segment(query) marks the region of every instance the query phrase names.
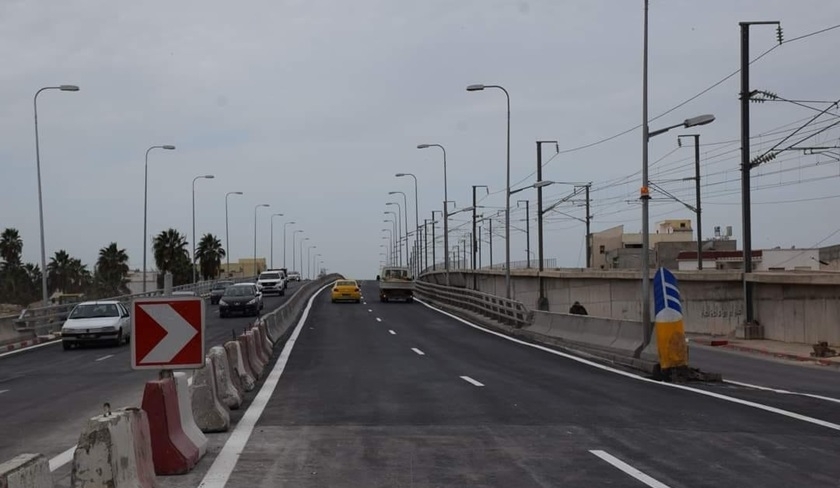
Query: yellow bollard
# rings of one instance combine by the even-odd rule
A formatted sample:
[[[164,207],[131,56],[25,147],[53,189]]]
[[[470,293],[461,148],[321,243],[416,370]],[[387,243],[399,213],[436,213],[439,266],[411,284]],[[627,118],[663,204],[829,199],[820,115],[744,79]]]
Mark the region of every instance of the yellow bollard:
[[[656,273],[654,281],[655,317],[655,329],[660,366],[662,370],[688,366],[688,350],[685,339],[685,332],[679,290],[676,278],[670,271],[661,267]]]

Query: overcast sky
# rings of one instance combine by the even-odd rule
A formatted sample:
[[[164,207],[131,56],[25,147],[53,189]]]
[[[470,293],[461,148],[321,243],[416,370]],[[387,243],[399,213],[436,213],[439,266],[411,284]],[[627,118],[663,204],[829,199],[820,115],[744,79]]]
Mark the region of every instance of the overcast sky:
[[[387,191],[400,190],[414,198],[411,179],[393,177],[396,172],[412,172],[419,178],[420,219],[428,218],[443,200],[442,159],[439,150],[416,150],[417,143],[440,143],[447,147],[449,196],[460,209],[470,205],[470,184],[490,185],[481,210],[487,216],[504,206],[505,100],[501,91],[465,92],[468,83],[501,84],[511,93],[513,182],[534,183],[536,139],[557,139],[562,150],[595,142],[641,123],[642,0],[534,1],[482,0],[398,0],[146,1],[139,2],[3,0],[0,4],[0,56],[3,60],[0,121],[0,227],[18,227],[24,240],[24,261],[39,262],[38,226],[32,97],[40,86],[79,84],[80,93],[49,91],[38,97],[47,254],[63,249],[92,266],[99,249],[114,240],[128,251],[133,269],[142,263],[143,159],[147,146],[176,144],[177,151],[152,151],[149,166],[149,235],[170,227],[191,233],[191,181],[196,175],[215,174],[215,179],[196,182],[196,231],[225,237],[224,194],[232,190],[246,193],[230,200],[230,250],[233,260],[253,255],[254,205],[268,202],[272,208],[258,210],[258,255],[268,257],[270,214],[285,213],[275,220],[275,265],[283,264],[282,222],[294,219],[330,269],[351,276],[372,277],[378,265]],[[739,20],[781,20],[787,40],[840,23],[840,2],[745,0],[708,1],[652,0],[650,20],[650,114],[655,117],[732,73],[739,64]],[[836,213],[840,164],[826,157],[787,153],[755,171],[753,247],[828,245],[840,242]],[[740,245],[738,76],[651,124],[652,130],[703,113],[715,113],[717,122],[699,129],[704,156],[704,232],[708,237],[716,226],[732,225]],[[593,182],[593,232],[624,223],[626,231],[639,231],[640,130],[609,142],[555,157],[545,167],[544,180]],[[840,99],[839,29],[780,46],[752,66],[752,87],[799,100]],[[693,183],[670,181],[693,176],[692,149],[677,149],[677,129],[651,142],[652,180],[693,204]],[[752,104],[754,142],[754,153],[769,146],[816,112],[786,103]],[[584,224],[552,213],[546,228],[546,253],[564,267],[584,264]],[[663,218],[693,218],[681,204],[654,200],[651,225]],[[777,43],[773,26],[752,28],[753,58]],[[524,232],[513,232],[512,259],[526,259]],[[829,130],[807,144],[838,146],[839,130]],[[569,187],[546,188],[547,205],[568,194]],[[582,207],[564,203],[559,210],[583,218]],[[504,257],[501,233],[494,238],[496,262]],[[524,209],[512,214],[516,228],[524,228]],[[452,228],[467,220],[462,213],[453,217]],[[533,190],[515,195],[534,201]],[[545,161],[553,156],[554,147],[545,146]],[[293,267],[290,243],[286,265]]]

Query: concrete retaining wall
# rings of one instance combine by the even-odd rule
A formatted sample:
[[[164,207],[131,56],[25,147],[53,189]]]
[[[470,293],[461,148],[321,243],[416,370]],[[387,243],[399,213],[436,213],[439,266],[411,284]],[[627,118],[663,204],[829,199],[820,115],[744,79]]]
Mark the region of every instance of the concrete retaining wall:
[[[826,341],[835,346],[840,346],[840,273],[814,272],[791,272],[787,273],[754,273],[748,276],[754,290],[754,307],[756,318],[763,327],[765,339],[803,343]],[[641,290],[639,273],[635,271],[554,270],[542,272],[550,312],[566,312],[574,301],[582,302],[591,316],[623,320],[638,320],[641,314]],[[701,271],[697,272],[674,272],[680,283],[686,332],[719,335],[733,335],[744,319],[742,273],[735,271]],[[502,270],[483,270],[478,272],[466,271],[450,272],[450,284],[501,296],[505,296],[505,276]],[[536,310],[539,294],[539,273],[535,270],[511,270],[513,298]],[[443,271],[424,275],[423,280],[441,284],[445,281]]]

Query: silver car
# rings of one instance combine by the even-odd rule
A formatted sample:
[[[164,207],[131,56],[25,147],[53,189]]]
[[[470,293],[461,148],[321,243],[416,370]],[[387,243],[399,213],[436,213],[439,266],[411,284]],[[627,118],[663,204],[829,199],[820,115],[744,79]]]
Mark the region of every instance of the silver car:
[[[106,342],[116,345],[126,343],[130,340],[131,326],[128,310],[118,301],[94,301],[80,303],[73,308],[61,329],[63,349],[68,350],[74,345]]]

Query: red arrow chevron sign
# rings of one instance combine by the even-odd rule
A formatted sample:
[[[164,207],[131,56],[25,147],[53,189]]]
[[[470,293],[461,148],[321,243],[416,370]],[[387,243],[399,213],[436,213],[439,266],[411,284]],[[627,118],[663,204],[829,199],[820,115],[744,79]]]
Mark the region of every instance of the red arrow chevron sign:
[[[133,369],[197,369],[204,366],[204,354],[205,303],[203,299],[196,297],[139,298],[132,303],[131,326],[131,357]]]

